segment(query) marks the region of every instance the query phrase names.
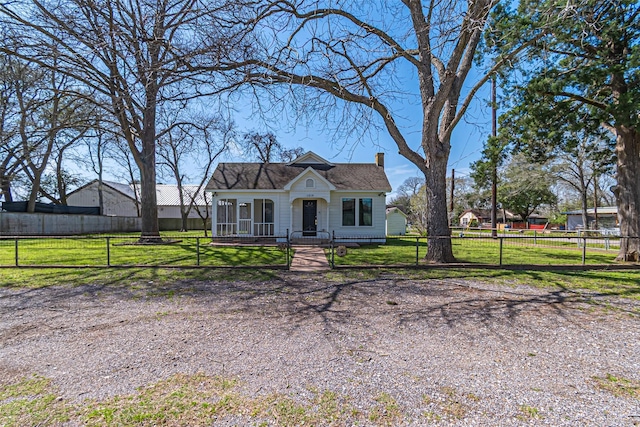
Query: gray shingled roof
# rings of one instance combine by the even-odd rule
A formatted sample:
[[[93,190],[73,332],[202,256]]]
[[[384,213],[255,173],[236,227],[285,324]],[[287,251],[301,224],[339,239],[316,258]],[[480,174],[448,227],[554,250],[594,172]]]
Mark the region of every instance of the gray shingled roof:
[[[270,190],[281,189],[309,167],[311,167],[320,175],[335,186],[336,190],[377,191],[391,192],[391,187],[383,168],[373,164],[354,164],[348,163],[328,165],[320,164],[251,163],[220,163],[216,169],[206,188],[208,190],[242,190],[247,189]]]

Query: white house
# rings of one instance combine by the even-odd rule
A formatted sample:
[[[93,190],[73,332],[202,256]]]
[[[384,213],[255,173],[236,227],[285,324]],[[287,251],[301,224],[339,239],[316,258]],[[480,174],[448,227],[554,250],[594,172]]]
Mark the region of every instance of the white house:
[[[619,226],[617,206],[610,207],[598,207],[597,210],[598,228],[611,229]],[[567,217],[566,228],[568,230],[585,229],[582,219],[582,210],[574,210],[576,211],[563,212]],[[596,222],[596,210],[590,207],[587,211],[587,221],[588,219],[587,229],[594,229]]]
[[[406,235],[407,219],[407,215],[401,210],[397,207],[390,207],[386,209],[386,234],[390,236]]]
[[[327,239],[334,233],[338,240],[348,240],[352,238],[370,238],[375,241],[383,241],[386,234],[386,212],[385,197],[391,188],[384,170],[384,157],[382,153],[376,154],[374,163],[331,163],[311,151],[288,163],[219,163],[206,189],[212,196],[212,236],[285,236],[288,231],[292,239],[312,238]]]
[[[467,227],[471,226],[478,227],[484,224],[490,227],[491,221],[491,209],[467,209],[460,214],[459,219],[459,225],[462,227]],[[499,209],[497,212],[497,223],[506,223],[520,220],[520,217],[515,215],[508,211]]]

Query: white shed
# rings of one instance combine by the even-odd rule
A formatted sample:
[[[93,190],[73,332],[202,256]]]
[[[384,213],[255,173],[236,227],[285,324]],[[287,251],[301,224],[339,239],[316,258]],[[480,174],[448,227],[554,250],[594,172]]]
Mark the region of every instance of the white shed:
[[[386,234],[389,236],[405,235],[407,226],[407,215],[403,211],[396,207],[390,207],[386,209]]]

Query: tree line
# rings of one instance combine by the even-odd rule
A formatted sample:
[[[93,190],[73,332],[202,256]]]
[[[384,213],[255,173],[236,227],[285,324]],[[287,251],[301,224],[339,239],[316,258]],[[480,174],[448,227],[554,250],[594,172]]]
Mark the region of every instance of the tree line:
[[[426,260],[434,262],[454,261],[449,234],[446,176],[452,133],[483,86],[496,75],[506,95],[501,107],[507,111],[499,135],[488,142],[483,162],[499,168],[505,149],[515,148],[530,159],[547,160],[582,148],[591,154],[591,138],[603,140],[599,134],[606,130],[604,156],[610,166],[615,161],[615,192],[623,241],[619,258],[630,259],[640,253],[640,160],[638,128],[638,3],[629,0],[545,1],[459,0],[449,2],[401,1],[236,0],[121,1],[103,0],[20,0],[0,4],[3,61],[22,63],[33,73],[46,75],[48,89],[28,102],[43,102],[18,138],[2,138],[2,161],[13,155],[1,173],[17,173],[13,165],[36,182],[43,177],[44,148],[11,150],[23,131],[32,146],[46,147],[91,137],[93,153],[97,151],[96,140],[119,139],[139,176],[143,240],[159,240],[155,188],[158,166],[179,153],[159,154],[166,139],[182,140],[192,132],[203,132],[207,119],[183,116],[191,107],[237,93],[253,94],[256,114],[268,115],[273,106],[293,111],[299,120],[322,121],[345,141],[358,141],[384,131],[423,177],[425,232],[429,236]],[[68,116],[85,111],[91,120],[65,125]],[[25,160],[26,153],[33,153],[35,161]]]
[[[503,151],[504,159],[498,170],[497,197],[497,218],[500,223],[510,222],[507,213],[516,215],[526,223],[532,214],[541,214],[551,226],[566,224],[566,217],[563,212],[577,210],[582,213],[582,223],[586,229],[599,228],[596,224],[591,224],[588,218],[588,209],[615,206],[615,195],[609,190],[615,181],[611,171],[613,164],[594,162],[582,147],[574,153],[549,158],[544,161],[535,161],[529,158],[528,154],[513,149]],[[466,211],[471,210],[490,211],[492,202],[490,174],[485,158],[471,164],[470,172],[467,176],[453,175],[453,189],[451,188],[452,178],[447,179],[449,213],[451,227],[459,227],[459,217]],[[397,190],[397,195],[389,202],[405,212],[414,230],[422,235],[426,233],[426,219],[424,199],[424,180],[419,177],[409,177]],[[488,222],[489,217],[485,217],[483,222]]]

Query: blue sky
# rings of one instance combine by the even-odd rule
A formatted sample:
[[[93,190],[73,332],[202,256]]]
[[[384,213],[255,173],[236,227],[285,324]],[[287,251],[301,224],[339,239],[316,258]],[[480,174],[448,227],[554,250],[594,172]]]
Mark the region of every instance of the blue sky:
[[[238,134],[251,131],[265,132],[269,130],[275,134],[281,144],[287,148],[303,147],[307,151],[312,151],[332,162],[345,163],[364,163],[373,162],[375,153],[380,151],[385,153],[385,169],[393,191],[387,197],[388,202],[394,196],[397,189],[407,178],[421,175],[417,168],[410,162],[399,154],[395,143],[384,129],[373,131],[358,140],[336,141],[331,145],[332,136],[331,129],[323,129],[324,124],[317,122],[294,125],[294,115],[290,112],[287,118],[284,113],[279,117],[266,119],[252,112],[251,98],[235,104],[233,116]],[[490,130],[489,87],[485,85],[469,108],[464,118],[455,129],[451,141],[451,152],[448,164],[448,177],[452,168],[456,170],[456,177],[462,177],[469,174],[469,165],[480,157],[482,149]],[[253,158],[248,158],[241,148],[229,151],[220,161],[257,161]],[[396,106],[395,111],[403,114],[408,110],[412,111],[411,118],[415,123],[419,120],[420,112],[419,107],[407,104]],[[413,149],[417,148],[419,141],[419,127],[405,129],[405,136]],[[105,178],[117,181],[122,179],[107,172]],[[168,184],[173,182],[168,176],[158,180]],[[471,86],[475,82],[470,78],[468,82]],[[85,179],[96,179],[92,174]]]
[[[248,104],[244,107],[237,108],[235,119],[239,132],[253,131],[264,132],[268,129],[274,133],[281,144],[288,148],[301,146],[307,151],[312,151],[332,162],[351,162],[356,163],[373,162],[375,153],[380,151],[385,153],[385,169],[393,190],[388,199],[394,195],[396,190],[407,178],[421,175],[417,168],[410,162],[399,154],[396,144],[384,130],[373,132],[358,141],[340,141],[333,144],[327,143],[332,139],[331,130],[323,130],[320,123],[293,126],[285,116],[264,125],[263,119],[241,111],[250,111],[252,107]],[[451,143],[452,147],[448,165],[448,176],[454,168],[457,177],[468,176],[470,163],[478,160],[491,128],[489,103],[489,87],[485,85],[469,108],[465,117],[458,125],[453,134]],[[417,138],[410,144],[414,149],[419,142],[419,128],[414,129],[406,129],[405,138]],[[222,161],[255,161],[236,151]],[[419,110],[415,115],[418,121]]]

